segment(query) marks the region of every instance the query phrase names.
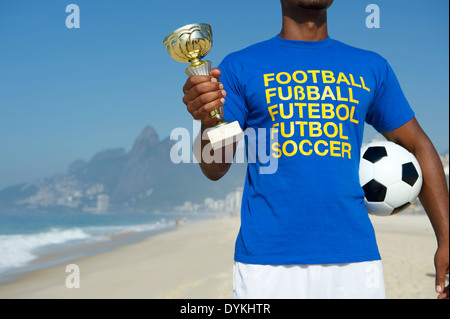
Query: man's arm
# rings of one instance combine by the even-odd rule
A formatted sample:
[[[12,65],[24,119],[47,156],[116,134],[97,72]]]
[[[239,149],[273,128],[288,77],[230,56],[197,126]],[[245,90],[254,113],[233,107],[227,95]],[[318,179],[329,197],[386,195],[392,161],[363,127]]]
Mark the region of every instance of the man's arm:
[[[211,127],[202,123],[201,130],[194,143],[198,145],[197,143],[201,143],[201,148],[194,146],[194,150],[201,149],[201,154],[194,153],[197,160],[204,175],[211,180],[216,181],[223,177],[228,171],[231,166],[236,150],[237,144],[236,142],[226,147],[214,151],[211,147],[205,131]],[[219,159],[210,163],[204,160],[205,152],[209,152],[211,153],[205,156],[210,159]]]
[[[207,178],[216,181],[223,177],[229,169],[236,150],[237,144],[235,141],[231,146],[216,150],[221,153],[217,155],[211,147],[210,143],[205,134],[205,130],[212,127],[216,124],[210,116],[210,112],[223,105],[225,102],[226,93],[222,85],[219,81],[221,73],[219,69],[215,68],[211,70],[211,76],[198,75],[189,77],[183,88],[184,95],[183,100],[187,107],[188,112],[193,116],[193,118],[202,122],[201,130],[195,141],[196,144],[201,143],[200,154],[194,153],[202,171]],[[210,151],[208,158],[220,159],[207,164],[203,159],[202,153]],[[194,146],[194,150],[199,149]],[[232,156],[229,156],[230,150]]]
[[[436,278],[436,291],[439,295],[440,299],[449,297],[448,285],[445,289],[446,274],[449,272],[449,196],[445,177],[443,167],[438,154],[429,138],[422,129],[416,119],[414,118],[398,129],[388,132],[382,132],[386,139],[396,143],[404,147],[412,153],[417,159],[421,167],[423,178],[423,185],[419,198],[430,220],[437,238],[438,247],[435,256]]]

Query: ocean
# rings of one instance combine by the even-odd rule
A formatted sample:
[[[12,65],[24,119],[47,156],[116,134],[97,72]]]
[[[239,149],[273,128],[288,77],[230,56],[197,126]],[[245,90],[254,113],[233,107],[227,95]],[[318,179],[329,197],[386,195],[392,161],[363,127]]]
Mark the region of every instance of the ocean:
[[[184,215],[168,214],[112,214],[60,213],[16,213],[12,214],[0,213],[0,283],[12,280],[22,273],[70,261],[74,259],[110,250],[118,246],[137,242],[149,236],[166,231],[174,230],[176,226],[175,220],[178,219],[181,227],[184,222]],[[207,215],[189,215],[185,222],[191,222],[207,218]]]

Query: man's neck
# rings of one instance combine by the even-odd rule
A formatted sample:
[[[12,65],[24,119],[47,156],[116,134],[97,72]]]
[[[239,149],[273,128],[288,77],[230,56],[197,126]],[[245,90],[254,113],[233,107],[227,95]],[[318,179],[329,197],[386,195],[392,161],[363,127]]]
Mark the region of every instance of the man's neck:
[[[297,10],[285,10],[283,7],[283,24],[282,29],[279,35],[281,38],[289,40],[310,41],[318,41],[326,39],[328,37],[327,24],[327,10],[305,10],[301,9]]]

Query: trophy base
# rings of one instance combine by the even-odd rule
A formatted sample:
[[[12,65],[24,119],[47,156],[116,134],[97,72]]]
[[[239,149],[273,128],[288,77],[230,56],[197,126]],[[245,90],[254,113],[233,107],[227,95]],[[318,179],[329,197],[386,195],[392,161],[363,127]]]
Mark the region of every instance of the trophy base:
[[[216,150],[224,147],[238,141],[242,139],[243,133],[238,122],[234,121],[235,122],[223,122],[214,127],[210,129],[207,133],[209,139],[213,150]]]

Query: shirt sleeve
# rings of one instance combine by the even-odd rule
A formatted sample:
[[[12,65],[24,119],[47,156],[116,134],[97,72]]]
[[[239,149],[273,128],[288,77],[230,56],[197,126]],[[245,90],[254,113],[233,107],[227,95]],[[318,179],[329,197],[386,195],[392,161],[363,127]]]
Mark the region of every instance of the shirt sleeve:
[[[245,97],[245,90],[241,82],[243,75],[243,68],[238,63],[233,61],[233,59],[226,57],[219,66],[221,73],[220,81],[223,85],[226,92],[225,103],[223,107],[225,120],[230,122],[237,121],[242,129],[245,130],[247,124],[248,110]]]
[[[414,117],[414,113],[409,104],[402,90],[395,74],[388,62],[383,58],[383,63],[380,69],[380,74],[374,95],[373,101],[366,116],[366,122],[374,127],[379,132],[385,132],[394,130],[405,124]]]

